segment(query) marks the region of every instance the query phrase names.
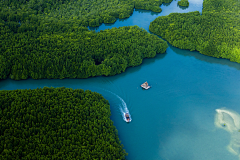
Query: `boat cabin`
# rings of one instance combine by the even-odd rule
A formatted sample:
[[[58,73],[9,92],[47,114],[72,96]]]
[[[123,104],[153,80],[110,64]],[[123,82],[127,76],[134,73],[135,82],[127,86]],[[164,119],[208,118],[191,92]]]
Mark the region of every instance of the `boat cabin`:
[[[125,116],[128,120],[130,118],[128,113],[126,113]]]
[[[140,86],[144,89],[149,89],[150,87],[147,82],[147,81],[145,82]]]

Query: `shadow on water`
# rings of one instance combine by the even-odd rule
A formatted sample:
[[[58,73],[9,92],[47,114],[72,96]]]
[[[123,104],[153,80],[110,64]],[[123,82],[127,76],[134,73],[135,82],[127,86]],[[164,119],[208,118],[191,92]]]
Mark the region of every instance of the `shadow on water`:
[[[128,18],[120,19],[118,17],[117,21],[118,20],[121,22],[127,21]]]
[[[133,73],[138,71],[143,67],[147,65],[149,65],[155,62],[156,61],[157,61],[164,58],[165,57],[167,53],[163,53],[165,54],[158,54],[153,58],[147,58],[143,59],[142,64],[138,66],[134,67],[130,67],[126,69],[127,73],[125,72],[127,74]]]
[[[178,5],[177,6],[183,10],[187,9],[188,7],[189,6],[186,7]]]
[[[153,58],[147,58],[143,59],[142,67],[143,66],[148,65],[155,62],[156,61],[162,59],[166,56],[167,53],[162,53],[164,54],[158,54]]]
[[[1,79],[0,82],[0,89],[3,90],[2,88],[5,86],[7,86],[9,84],[10,78],[6,78],[8,79],[3,79],[5,80]]]
[[[168,3],[164,3],[161,5],[165,6],[169,6],[171,3],[172,2]]]
[[[114,25],[114,23],[105,23],[106,26],[110,26]],[[117,18],[116,21],[118,20]]]
[[[136,12],[141,13],[150,13],[152,15],[157,15],[161,13],[154,12],[150,10],[145,10],[139,9],[135,9]]]
[[[226,65],[230,67],[237,68],[235,69],[240,70],[240,64],[239,64],[235,62],[231,62],[230,60],[221,58],[217,58],[208,56],[202,54],[197,51],[194,51],[184,50],[171,46],[173,45],[168,44],[171,49],[177,54],[185,56],[191,56],[196,58],[196,59],[210,63],[217,64]]]
[[[130,67],[125,70],[126,71],[119,74],[113,76],[109,76],[109,78],[112,82],[119,79],[132,74],[139,71],[141,68],[147,65],[149,65],[159,60],[163,59],[166,55],[168,53],[163,53],[165,54],[158,54],[153,58],[147,58],[143,59],[142,64],[141,64],[138,66],[134,67]]]

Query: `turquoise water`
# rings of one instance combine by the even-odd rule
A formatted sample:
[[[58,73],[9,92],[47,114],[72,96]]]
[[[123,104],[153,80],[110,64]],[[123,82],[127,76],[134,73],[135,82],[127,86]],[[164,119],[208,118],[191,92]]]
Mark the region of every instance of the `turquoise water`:
[[[131,26],[136,25],[145,29],[145,30],[149,31],[149,27],[150,23],[151,22],[159,16],[165,16],[170,14],[171,13],[185,13],[189,12],[196,11],[202,12],[202,6],[203,0],[189,0],[189,7],[182,9],[177,5],[177,1],[175,0],[174,0],[170,3],[165,3],[159,7],[163,8],[161,13],[157,13],[150,11],[136,9],[130,17],[126,19],[117,19],[117,21],[113,24],[102,24],[101,26],[97,27],[89,27],[90,29],[98,31],[108,29],[115,27]]]
[[[110,77],[96,77],[87,79],[41,80],[35,80],[31,79],[19,81],[10,80],[10,79],[0,81],[0,90],[6,90],[21,89],[42,87],[46,86],[51,87],[62,87],[87,89],[101,93],[105,98],[109,100],[112,114],[111,118],[118,130],[119,137],[129,155],[126,159],[133,160],[239,160],[238,156],[231,153],[226,149],[231,139],[230,135],[227,131],[217,128],[214,124],[215,110],[222,107],[226,107],[240,113],[240,103],[239,99],[240,95],[240,64],[234,63],[224,59],[219,59],[202,55],[197,52],[192,52],[175,48],[170,45],[165,54],[159,55],[152,59],[144,59],[143,64],[137,67],[127,69],[125,73]],[[189,8],[183,10],[177,6],[177,1],[174,1],[169,5],[162,6],[163,12],[159,14],[154,14],[151,12],[138,10],[134,12],[130,18],[123,20],[118,20],[114,25],[102,25],[96,30],[98,31],[103,29],[122,26],[137,25],[147,30],[150,23],[158,16],[167,15],[171,12],[187,12],[197,10],[202,11],[202,1],[197,1],[189,0],[190,4]],[[123,119],[119,108],[124,107],[125,103],[131,115],[132,119],[132,123],[126,123]],[[148,90],[142,90],[139,85],[146,81],[153,87]]]

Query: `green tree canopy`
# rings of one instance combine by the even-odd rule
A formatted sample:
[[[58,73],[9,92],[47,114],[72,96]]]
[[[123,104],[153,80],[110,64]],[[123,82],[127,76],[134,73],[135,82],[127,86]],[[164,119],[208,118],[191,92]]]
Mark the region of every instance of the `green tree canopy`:
[[[172,45],[181,49],[188,49],[192,51],[196,50],[203,54],[219,58],[226,58],[232,61],[240,63],[240,31],[239,18],[240,3],[236,0],[231,0],[227,1],[221,0],[203,0],[203,8],[202,15],[198,12],[182,13],[184,14],[177,13],[173,13],[168,16],[159,17],[153,21],[149,27],[150,31],[160,36],[168,41]]]
[[[1,30],[0,39],[0,58],[1,66],[0,80],[9,77],[16,80],[26,79],[30,77],[34,79],[49,78],[87,78],[93,76],[105,75],[106,76],[118,74],[125,71],[127,67],[136,66],[141,64],[143,58],[149,57],[153,57],[158,53],[165,53],[168,44],[161,39],[136,26],[128,27],[115,28],[97,33],[93,31],[89,31],[86,26],[98,26],[102,23],[110,23],[114,22],[116,17],[120,16],[122,18],[128,17],[133,10],[134,1],[118,1],[114,0],[106,2],[104,1],[73,1],[69,0],[61,1],[46,1],[48,0],[38,1],[33,0],[27,1],[21,1],[9,0],[0,2],[0,26]],[[119,10],[125,10],[120,12]]]
[[[188,7],[189,5],[189,4],[188,0],[180,0],[179,2],[178,0],[178,5],[184,7]]]
[[[96,92],[86,91],[79,89],[74,90],[66,88],[51,88],[45,87],[44,89],[0,91],[0,148],[0,159],[124,159],[127,154],[123,148],[118,137],[116,129],[110,119],[110,107],[108,101]]]

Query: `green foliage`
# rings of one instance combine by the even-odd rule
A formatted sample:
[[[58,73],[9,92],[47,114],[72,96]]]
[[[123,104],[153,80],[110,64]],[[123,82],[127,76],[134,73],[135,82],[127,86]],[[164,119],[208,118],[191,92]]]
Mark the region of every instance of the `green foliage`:
[[[105,75],[106,76],[118,74],[125,71],[127,67],[137,66],[141,64],[143,58],[149,57],[148,52],[154,53],[153,56],[157,53],[165,53],[168,44],[161,39],[136,26],[130,27],[115,28],[97,33],[88,30],[85,26],[98,26],[102,23],[114,23],[116,17],[124,18],[129,17],[132,12],[131,6],[128,1],[110,1],[106,2],[98,1],[33,1],[35,0],[18,2],[13,1],[1,1],[0,20],[1,35],[0,36],[0,66],[1,68],[0,79],[4,79],[8,76],[13,79],[17,80],[26,79],[30,77],[34,79],[49,78],[87,78],[93,76]],[[110,8],[115,6],[119,9]]]
[[[34,79],[50,78],[87,78],[93,76],[105,75],[106,76],[118,74],[125,71],[127,67],[133,67],[141,64],[143,58],[152,58],[158,53],[164,53],[168,46],[166,42],[154,35],[149,34],[148,32],[136,26],[108,29],[97,33],[94,31],[89,31],[84,27],[73,28],[69,31],[64,32],[49,32],[47,24],[44,24],[39,27],[40,32],[31,32],[13,33],[8,37],[3,37],[4,48],[2,50],[3,55],[0,57],[3,63],[1,68],[5,72],[1,72],[2,78],[6,78],[10,71],[10,78],[17,80],[24,79],[30,77]],[[55,24],[52,22],[49,30],[60,28],[61,24]],[[23,31],[22,24],[18,29]],[[68,28],[62,27],[62,31]],[[153,52],[153,56],[147,54]]]
[[[64,88],[48,88],[46,87],[42,89],[26,90],[0,91],[0,128],[0,159],[124,159],[127,154],[123,148],[117,135],[117,131],[110,119],[110,107],[108,101],[103,98],[100,94],[89,91],[84,91],[80,89],[75,90]]]
[[[116,20],[116,18],[126,18],[130,16],[133,12],[134,8],[139,9],[151,10],[155,12],[161,12],[161,8],[159,6],[163,3],[169,3],[173,0],[114,0],[91,0],[93,1],[85,0],[43,0],[39,1],[33,0],[26,1],[26,0],[19,1],[15,0],[6,0],[0,2],[1,15],[5,20],[10,18],[12,22],[13,21],[24,21],[28,16],[28,14],[32,14],[36,15],[40,18],[46,20],[50,19],[55,20],[67,21],[69,23],[74,23],[82,25],[87,27],[88,26],[94,27],[99,26],[102,22],[107,23],[114,23]],[[94,22],[100,22],[98,23],[92,23]]]
[[[240,28],[239,19],[240,3],[236,0],[231,0],[227,1],[221,0],[203,0],[203,11],[201,16],[199,12],[183,13],[184,14],[176,13],[170,14],[169,16],[159,17],[153,21],[150,25],[149,30],[167,40],[172,45],[181,49],[188,49],[192,51],[196,50],[203,54],[219,58],[226,58],[232,61],[240,63]]]
[[[172,0],[166,1],[168,0],[150,0],[146,1],[140,0],[135,0],[135,8],[138,9],[150,10],[154,12],[159,12],[159,14],[162,10],[159,6],[163,3],[168,3],[172,2]]]
[[[9,65],[9,61],[4,57],[6,56],[0,55],[0,79],[6,79],[7,78],[7,74],[8,76],[10,71]]]
[[[189,4],[188,0],[182,0],[178,1],[178,3],[179,6],[188,7],[189,5]]]

